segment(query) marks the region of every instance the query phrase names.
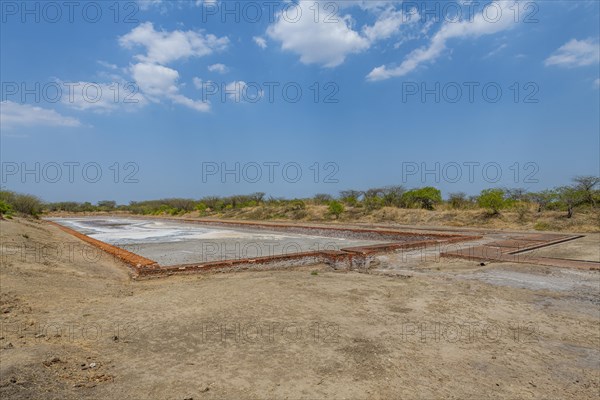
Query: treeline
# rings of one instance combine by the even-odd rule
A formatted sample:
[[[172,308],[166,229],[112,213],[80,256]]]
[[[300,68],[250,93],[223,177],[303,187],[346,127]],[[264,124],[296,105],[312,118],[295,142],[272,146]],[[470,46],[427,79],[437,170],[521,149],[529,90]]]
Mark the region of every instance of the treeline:
[[[196,211],[202,216],[227,213],[229,211],[255,207],[277,208],[278,212],[273,215],[280,217],[303,218],[307,205],[317,205],[326,206],[329,214],[338,219],[347,209],[360,209],[369,212],[386,207],[433,210],[443,205],[447,208],[456,209],[486,209],[490,216],[498,215],[505,209],[514,209],[520,212],[534,205],[538,212],[549,210],[558,210],[565,211],[567,217],[571,218],[577,207],[595,207],[600,201],[600,190],[596,189],[600,182],[600,178],[592,176],[579,176],[574,178],[572,184],[538,192],[531,192],[518,188],[505,188],[485,189],[477,196],[469,196],[461,192],[449,194],[447,199],[443,200],[440,190],[433,187],[427,187],[408,189],[402,186],[392,186],[362,190],[343,190],[336,196],[325,194],[317,194],[311,198],[299,199],[291,199],[268,197],[262,192],[245,195],[239,195],[223,197],[211,196],[198,199],[175,198],[132,202],[128,205],[119,205],[114,201],[105,200],[94,204],[87,202],[65,202],[43,203],[38,197],[0,190],[0,214],[9,215],[14,212],[36,216],[44,212],[125,212],[142,215],[180,215]],[[263,214],[257,214],[258,219]]]

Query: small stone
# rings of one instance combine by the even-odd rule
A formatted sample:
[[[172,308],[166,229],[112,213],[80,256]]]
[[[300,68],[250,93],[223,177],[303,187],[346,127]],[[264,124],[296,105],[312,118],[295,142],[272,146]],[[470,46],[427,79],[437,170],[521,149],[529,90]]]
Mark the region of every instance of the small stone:
[[[16,383],[17,381],[18,380],[14,377],[11,377],[10,380],[11,383]]]
[[[93,362],[89,364],[90,369],[91,368],[95,368],[96,366],[96,364],[97,363]]]
[[[45,337],[45,334],[41,333],[40,334],[36,334],[35,337],[36,338],[40,338]]]
[[[118,336],[114,335],[116,336],[113,336],[112,340],[114,341],[118,341],[119,340]]]
[[[10,349],[14,348],[14,346],[10,341],[8,344],[4,346],[4,349]]]

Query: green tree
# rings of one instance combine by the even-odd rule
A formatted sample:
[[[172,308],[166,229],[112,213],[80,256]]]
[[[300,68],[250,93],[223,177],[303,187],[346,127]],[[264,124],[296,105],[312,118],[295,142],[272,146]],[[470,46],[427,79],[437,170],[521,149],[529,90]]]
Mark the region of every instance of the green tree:
[[[403,202],[407,207],[416,206],[425,209],[429,210],[433,210],[435,205],[441,203],[442,199],[441,192],[437,189],[433,187],[424,187],[417,189],[409,190],[403,194]]]
[[[537,212],[539,213],[546,209],[549,205],[557,199],[557,195],[556,191],[552,190],[544,190],[540,192],[529,193],[528,198],[531,202],[536,203],[538,207]]]
[[[504,190],[500,189],[486,189],[482,190],[477,200],[478,205],[482,208],[485,208],[489,210],[491,215],[498,215],[501,209],[505,209],[508,203],[504,196],[505,195]]]
[[[600,182],[600,177],[592,176],[578,176],[572,179],[576,189],[582,192],[585,202],[595,207],[594,189]]]
[[[577,187],[573,186],[565,186],[557,188],[557,191],[559,200],[563,203],[567,210],[567,218],[572,218],[574,212],[574,208],[579,205],[586,201],[586,195],[585,191],[581,190]]]
[[[115,209],[117,204],[116,203],[115,201],[104,200],[102,201],[98,201],[97,206],[99,208],[103,210],[107,211]]]

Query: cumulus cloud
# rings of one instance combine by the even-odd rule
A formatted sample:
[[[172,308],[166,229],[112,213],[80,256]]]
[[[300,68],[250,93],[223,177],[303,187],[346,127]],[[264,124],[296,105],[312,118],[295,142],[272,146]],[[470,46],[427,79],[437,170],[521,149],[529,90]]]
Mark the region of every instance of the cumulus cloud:
[[[297,5],[302,11],[297,19],[294,10],[286,14],[282,12],[277,14],[275,22],[268,27],[266,34],[272,39],[281,43],[281,50],[297,53],[300,57],[300,61],[306,64],[320,64],[326,67],[336,67],[343,63],[349,55],[364,52],[377,42],[398,35],[408,27],[414,26],[420,17],[417,12],[411,12],[408,16],[401,10],[396,10],[395,5],[401,3],[397,1],[375,1],[325,2],[301,1]],[[376,16],[376,21],[371,25],[364,25],[359,29],[355,27],[356,21],[345,11],[357,7]],[[262,47],[266,47],[266,42],[261,37],[254,37],[255,42]],[[314,7],[316,3],[319,7],[316,11]]]
[[[302,10],[301,15],[296,22],[295,17],[286,16],[282,12],[278,13],[276,21],[268,27],[267,34],[270,38],[281,43],[281,50],[290,51],[299,55],[301,63],[308,64],[321,64],[327,67],[335,67],[343,63],[349,54],[362,52],[368,48],[370,44],[368,39],[352,29],[353,21],[350,15],[338,16],[325,21],[321,17],[315,23],[315,17],[309,9],[314,2],[300,1],[300,6]],[[318,3],[324,16],[330,15],[331,11],[325,8],[326,4]],[[290,11],[290,16],[294,13]]]
[[[573,39],[568,42],[559,48],[549,57],[544,62],[546,66],[557,66],[570,68],[587,66],[600,63],[600,45],[596,39],[596,41],[590,38],[591,39],[581,40]]]
[[[143,94],[147,96],[151,101],[158,102],[163,98],[168,99],[177,104],[183,105],[197,111],[206,112],[210,110],[210,104],[207,102],[197,101],[186,97],[180,93],[178,84],[179,76],[179,72],[171,68],[156,64],[148,63],[138,63],[131,66],[131,73]]]
[[[498,18],[492,20],[491,17],[484,17],[485,13],[477,13],[471,22],[467,20],[459,22],[445,22],[437,33],[433,36],[428,45],[414,50],[408,54],[400,65],[395,67],[390,67],[383,65],[375,68],[367,75],[367,79],[371,81],[385,80],[390,78],[403,76],[413,71],[422,64],[435,61],[444,51],[447,47],[447,43],[449,39],[470,38],[477,38],[481,36],[492,34],[512,28],[517,23],[514,18],[514,13],[510,7],[522,7],[522,5],[515,1],[494,1],[488,6],[498,9]]]
[[[2,101],[0,104],[0,118],[1,124],[4,129],[12,129],[20,127],[78,127],[82,125],[80,121],[75,118],[64,116],[53,110],[30,105],[17,103],[10,101]]]
[[[171,32],[162,30],[160,31],[155,30],[152,22],[146,22],[141,24],[128,33],[119,38],[120,45],[129,49],[139,46],[146,48],[146,54],[141,54],[135,56],[139,61],[163,64],[182,59],[205,56],[214,52],[225,49],[229,43],[228,37],[220,37],[210,34],[204,34],[193,31],[184,31],[176,30]]]
[[[379,40],[387,39],[399,32],[403,23],[414,23],[420,18],[418,14],[412,14],[407,17],[402,11],[398,11],[392,8],[387,8],[380,13],[375,23],[371,26],[364,26],[363,31],[364,35],[372,42]]]
[[[207,67],[207,69],[211,72],[216,72],[222,74],[226,73],[230,70],[229,69],[226,65],[219,63],[215,64],[213,64]]]

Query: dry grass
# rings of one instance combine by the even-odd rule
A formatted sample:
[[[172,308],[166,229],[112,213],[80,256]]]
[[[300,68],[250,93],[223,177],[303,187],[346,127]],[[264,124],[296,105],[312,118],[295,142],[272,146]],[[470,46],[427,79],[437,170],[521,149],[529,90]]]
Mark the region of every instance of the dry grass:
[[[573,218],[566,218],[566,213],[562,211],[545,211],[538,213],[534,207],[508,210],[502,211],[500,215],[491,216],[483,209],[454,210],[444,205],[433,211],[418,209],[403,209],[392,207],[385,207],[377,210],[369,211],[362,207],[354,208],[348,206],[338,221],[348,223],[356,222],[361,223],[374,223],[383,224],[390,223],[408,225],[423,225],[457,227],[480,227],[494,229],[532,230],[545,231],[586,232],[600,232],[600,210],[584,209],[580,210],[574,214]],[[230,210],[222,213],[208,215],[214,217],[227,219],[296,221],[329,222],[336,221],[335,217],[329,215],[327,206],[321,205],[308,205],[302,210],[292,210],[283,206],[261,206]],[[188,217],[202,217],[196,212],[184,215]]]

